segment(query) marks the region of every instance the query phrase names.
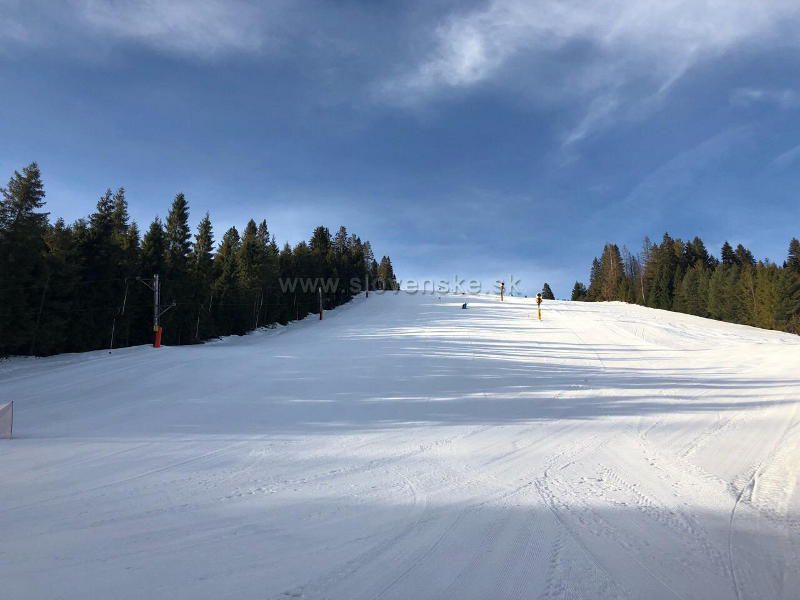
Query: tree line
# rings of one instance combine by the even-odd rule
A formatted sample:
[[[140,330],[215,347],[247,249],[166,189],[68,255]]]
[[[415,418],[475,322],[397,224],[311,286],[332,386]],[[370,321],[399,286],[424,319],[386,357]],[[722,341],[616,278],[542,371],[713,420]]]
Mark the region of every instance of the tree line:
[[[34,162],[12,176],[0,199],[0,355],[48,355],[144,344],[153,340],[153,292],[148,288],[155,273],[160,276],[162,305],[168,309],[161,319],[165,344],[191,344],[222,335],[243,334],[259,327],[301,319],[319,308],[318,287],[324,287],[323,303],[325,310],[343,304],[363,290],[397,289],[397,282],[389,256],[376,261],[370,243],[340,227],[334,236],[324,225],[315,229],[309,241],[279,248],[265,221],[250,220],[241,232],[235,227],[228,228],[217,245],[210,215],[203,216],[193,236],[189,224],[189,203],[183,194],[176,194],[164,222],[157,216],[142,236],[136,223],[131,221],[124,189],[108,190],[100,197],[94,213],[69,225],[62,218],[51,223],[45,207],[45,192],[39,168]]]
[[[752,252],[740,244],[733,248],[727,241],[723,244],[719,259],[710,253],[699,236],[687,242],[665,235],[659,245],[646,238],[641,252],[636,255],[623,246],[622,252],[616,244],[606,244],[600,257],[593,260],[588,288],[580,282],[576,282],[572,292],[572,300],[597,301],[622,301],[736,323],[800,334],[800,240],[791,239],[786,260],[780,265],[768,259],[756,260]]]

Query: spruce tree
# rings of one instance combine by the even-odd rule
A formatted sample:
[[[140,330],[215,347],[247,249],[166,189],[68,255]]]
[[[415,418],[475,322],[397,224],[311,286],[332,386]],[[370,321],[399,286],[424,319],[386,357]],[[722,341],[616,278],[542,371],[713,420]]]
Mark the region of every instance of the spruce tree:
[[[379,288],[385,290],[397,290],[399,288],[390,258],[387,256],[383,256],[378,267],[378,274]]]
[[[665,234],[661,244],[655,247],[646,239],[642,253],[636,257],[623,250],[624,273],[616,292],[616,299],[635,298],[638,302],[643,296],[646,305],[722,320],[800,333],[800,242],[792,240],[788,257],[782,268],[769,261],[756,261],[752,253],[740,243],[735,249],[726,241],[723,246],[720,260],[709,254],[702,240],[697,236],[686,244]],[[606,244],[601,259],[594,258],[591,273],[592,284],[586,294],[590,300],[606,299],[612,293],[615,270],[608,266],[615,264],[613,245]],[[571,297],[578,299],[582,297],[582,286],[577,282]]]
[[[544,299],[551,300],[555,300],[555,297],[552,290],[547,282],[545,282],[542,289],[542,298]]]
[[[752,324],[755,326],[770,329],[778,329],[779,305],[780,300],[779,293],[779,285],[780,269],[773,263],[765,261],[759,261],[755,267],[754,276],[755,281],[754,306]]]
[[[377,270],[378,266],[370,242],[366,241],[363,246],[364,266],[366,280],[365,289],[368,290],[375,290],[378,278]]]
[[[238,264],[239,271],[238,276],[243,301],[248,308],[252,305],[251,315],[252,327],[257,326],[263,305],[263,280],[266,255],[266,247],[258,234],[258,230],[255,221],[251,219],[245,227],[239,249]]]
[[[723,265],[728,266],[732,266],[738,263],[733,249],[727,240],[725,241],[721,249],[721,261]]]
[[[746,248],[741,244],[738,244],[734,253],[735,255],[736,264],[742,266],[744,265],[755,266],[756,261],[751,251]]]
[[[348,252],[350,239],[347,230],[345,226],[340,226],[334,238],[333,245],[335,253],[339,256],[343,256]]]
[[[130,222],[127,226],[124,239],[121,240],[123,255],[123,271],[124,275],[123,304],[119,310],[117,345],[122,346],[144,343],[150,340],[150,328],[145,325],[151,318],[149,307],[150,295],[145,287],[136,281],[136,277],[142,276],[140,268],[141,243],[138,225],[134,222]],[[124,221],[128,222],[126,213]]]
[[[72,228],[65,225],[63,219],[59,219],[48,230],[45,236],[48,280],[45,292],[40,302],[41,312],[36,343],[30,353],[40,355],[48,355],[69,350],[82,350],[83,348],[73,346],[70,336],[70,325],[74,317],[74,299],[79,280],[78,262]]]
[[[163,305],[175,300],[178,308],[162,317],[167,343],[191,343],[216,335],[246,332],[256,326],[301,317],[319,307],[316,288],[307,281],[344,278],[366,286],[367,280],[395,290],[398,282],[388,255],[377,264],[370,244],[340,226],[334,239],[325,227],[317,227],[309,240],[280,252],[265,222],[249,221],[241,240],[235,227],[227,232],[215,255],[212,226],[208,215],[199,223],[194,248],[190,241],[188,204],[181,193],[175,197],[164,226],[157,216],[141,240],[136,223],[131,222],[124,188],[104,192],[92,214],[67,226],[62,219],[50,226],[43,210],[44,192],[37,166],[33,164],[13,176],[0,202],[0,354],[19,353],[51,354],[66,351],[80,351],[151,342],[152,292],[136,280],[160,275]],[[347,301],[358,288],[347,285],[326,294],[327,306],[336,306]],[[298,290],[283,290],[283,279],[300,283]]]
[[[679,287],[675,297],[675,306],[682,306],[682,311],[691,314],[699,316],[707,316],[708,295],[709,287],[709,278],[708,271],[704,268],[704,259],[699,259],[686,272],[680,281]]]
[[[263,307],[265,323],[273,323],[278,322],[281,309],[281,293],[279,285],[279,250],[276,242],[274,236],[270,236],[267,230],[264,239],[266,240],[262,276],[263,298]],[[264,227],[266,231],[266,222],[263,222]]]
[[[97,201],[95,212],[90,215],[87,228],[80,231],[76,238],[77,257],[79,265],[79,278],[82,282],[73,307],[79,316],[72,321],[71,341],[86,349],[96,349],[110,347],[112,330],[116,335],[117,322],[125,295],[126,277],[126,254],[125,250],[127,222],[122,220],[127,218],[118,209],[119,194],[114,194],[110,188]]]
[[[196,324],[195,313],[196,298],[194,297],[188,264],[191,247],[191,233],[189,223],[189,207],[184,194],[180,193],[175,196],[169,211],[164,230],[165,254],[164,272],[162,280],[162,301],[165,303],[176,302],[176,308],[166,313],[162,319],[164,331],[164,343],[179,344],[193,339]]]
[[[270,241],[270,235],[267,223],[265,219],[261,219],[263,220],[257,226],[256,236],[260,243],[265,247],[269,245]]]
[[[790,243],[788,252],[788,256],[784,266],[793,273],[800,274],[800,240],[793,238]]]
[[[781,270],[777,278],[776,285],[776,295],[778,299],[776,306],[776,315],[775,313],[776,326],[782,330],[796,334],[800,334],[800,274],[788,268]]]
[[[164,275],[165,254],[166,246],[163,226],[160,218],[156,216],[145,235],[142,241],[141,256],[141,270],[143,278],[149,278],[154,274]]]
[[[213,229],[209,213],[207,213],[199,223],[195,239],[190,256],[190,267],[197,283],[203,286],[207,286],[210,282],[212,274],[214,254],[214,246]]]
[[[113,195],[112,201],[113,205],[111,216],[112,228],[113,234],[118,245],[125,246],[128,240],[128,231],[130,227],[129,220],[128,205],[124,188],[120,187]]]
[[[168,214],[165,229],[165,262],[169,273],[183,276],[186,271],[188,258],[191,247],[191,236],[189,224],[189,217],[188,204],[183,193],[178,193],[175,198]]]
[[[676,273],[679,262],[679,253],[682,248],[682,244],[677,244],[669,235],[665,233],[661,244],[653,249],[651,259],[647,266],[649,278],[648,306],[668,310],[672,309]]]
[[[311,281],[318,277],[319,255],[314,256],[307,242],[301,240],[292,250],[292,259],[294,270],[288,274],[288,278],[297,280],[301,283]],[[318,311],[318,303],[317,290],[305,288],[302,284],[296,290],[294,297],[294,309],[298,319],[303,318],[310,313]]]
[[[0,299],[0,355],[15,353],[31,352],[36,344],[38,309],[46,295],[48,286],[48,274],[45,256],[46,249],[44,239],[48,224],[48,213],[38,210],[43,207],[45,194],[38,165],[33,162],[20,173],[15,171],[6,188],[0,188]]]
[[[571,294],[571,300],[576,301],[582,301],[586,300],[587,296],[587,288],[582,282],[576,281]]]
[[[293,250],[287,241],[279,253],[278,262],[280,286],[284,286],[291,283],[292,278],[296,276],[296,271]],[[297,289],[290,289],[281,287],[280,306],[278,322],[283,324],[296,318],[298,313],[297,304]]]
[[[214,328],[211,318],[211,311],[213,299],[212,285],[214,278],[214,246],[213,229],[209,213],[208,212],[198,224],[197,231],[189,259],[189,270],[194,289],[193,297],[195,306],[193,307],[195,322],[193,338],[196,342],[213,335]]]
[[[596,256],[593,260],[590,273],[589,285],[586,296],[587,300],[596,301],[602,299],[601,288],[602,283],[601,278],[601,262]]]
[[[242,311],[239,276],[239,249],[241,242],[238,231],[235,227],[231,227],[225,232],[215,257],[217,275],[214,285],[214,294],[216,299],[214,305],[214,321],[218,328],[217,335],[224,335],[230,333],[243,334],[247,329],[247,324]]]
[[[312,252],[318,255],[326,255],[331,246],[331,237],[330,232],[327,227],[319,226],[314,231],[310,240],[309,247]]]
[[[611,301],[620,299],[620,287],[622,283],[624,275],[624,270],[620,251],[616,244],[606,244],[600,260],[599,275],[599,299],[606,301]]]

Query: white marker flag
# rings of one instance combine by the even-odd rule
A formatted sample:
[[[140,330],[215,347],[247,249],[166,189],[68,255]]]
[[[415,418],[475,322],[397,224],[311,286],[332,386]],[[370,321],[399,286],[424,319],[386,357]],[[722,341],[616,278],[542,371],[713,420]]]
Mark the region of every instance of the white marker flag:
[[[12,437],[13,417],[13,401],[5,404],[0,405],[0,438],[5,438],[9,439]]]

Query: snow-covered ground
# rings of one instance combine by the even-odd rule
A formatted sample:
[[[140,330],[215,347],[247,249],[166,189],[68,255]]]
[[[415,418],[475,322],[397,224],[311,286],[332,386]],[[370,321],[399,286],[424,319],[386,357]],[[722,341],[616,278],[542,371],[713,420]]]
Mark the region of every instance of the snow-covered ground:
[[[0,364],[0,402],[15,399],[15,441],[0,440],[0,597],[10,599],[222,599],[317,598],[354,599],[644,598],[753,599],[796,598],[800,595],[800,414],[800,338],[623,304],[546,303],[543,322],[532,318],[531,300],[399,294],[361,298],[329,314],[276,330],[194,347],[128,349],[42,359],[14,359]]]

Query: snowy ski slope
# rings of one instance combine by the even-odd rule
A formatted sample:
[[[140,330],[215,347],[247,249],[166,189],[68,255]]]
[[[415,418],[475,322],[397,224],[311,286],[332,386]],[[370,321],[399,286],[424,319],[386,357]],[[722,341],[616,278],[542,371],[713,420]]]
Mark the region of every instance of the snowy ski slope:
[[[15,441],[0,440],[0,596],[4,599],[238,599],[303,598],[366,599],[633,598],[764,599],[800,597],[800,413],[800,337],[620,304],[546,303],[542,323],[532,319],[531,300],[398,294],[361,298],[331,313],[321,322],[311,319],[278,330],[192,347],[130,350],[0,362],[0,402],[15,399]]]

